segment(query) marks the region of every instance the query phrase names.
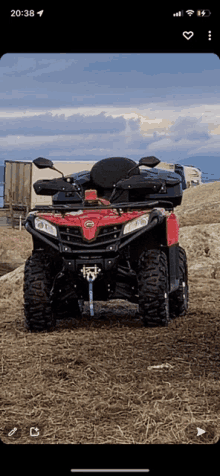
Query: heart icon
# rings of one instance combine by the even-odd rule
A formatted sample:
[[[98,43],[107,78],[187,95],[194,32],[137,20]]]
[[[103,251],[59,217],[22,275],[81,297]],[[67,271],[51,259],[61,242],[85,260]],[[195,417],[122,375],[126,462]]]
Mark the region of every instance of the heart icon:
[[[184,32],[183,33],[184,38],[188,40],[191,39],[194,34],[195,33],[191,31],[189,32],[186,31]]]

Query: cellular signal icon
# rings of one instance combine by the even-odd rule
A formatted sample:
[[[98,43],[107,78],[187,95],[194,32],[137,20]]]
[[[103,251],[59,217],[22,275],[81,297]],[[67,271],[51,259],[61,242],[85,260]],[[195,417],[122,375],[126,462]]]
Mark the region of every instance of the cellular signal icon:
[[[194,12],[193,10],[187,10],[186,13],[190,16],[192,16]]]
[[[178,12],[173,14],[174,17],[179,17],[184,15],[184,11],[180,11]]]

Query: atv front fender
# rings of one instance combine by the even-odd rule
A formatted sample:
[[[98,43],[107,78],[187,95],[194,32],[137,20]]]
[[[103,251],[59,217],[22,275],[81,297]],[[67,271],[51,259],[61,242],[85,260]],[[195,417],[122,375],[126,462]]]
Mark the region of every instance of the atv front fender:
[[[41,234],[39,233],[30,226],[28,222],[26,222],[25,225],[26,230],[38,239],[48,245],[55,249],[57,251],[59,251],[59,247],[52,242]]]
[[[158,214],[152,221],[140,230],[137,232],[132,234],[132,236],[126,240],[120,245],[119,246],[119,250],[126,246],[132,241],[134,240],[141,235],[155,227],[157,225],[161,223],[164,219],[164,217],[163,216]]]

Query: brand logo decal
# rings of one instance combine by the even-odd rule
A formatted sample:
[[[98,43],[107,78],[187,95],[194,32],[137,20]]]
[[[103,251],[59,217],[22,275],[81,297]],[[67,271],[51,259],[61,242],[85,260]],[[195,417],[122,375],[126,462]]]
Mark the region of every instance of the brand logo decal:
[[[85,228],[92,228],[94,226],[94,222],[90,220],[87,220],[84,224]]]

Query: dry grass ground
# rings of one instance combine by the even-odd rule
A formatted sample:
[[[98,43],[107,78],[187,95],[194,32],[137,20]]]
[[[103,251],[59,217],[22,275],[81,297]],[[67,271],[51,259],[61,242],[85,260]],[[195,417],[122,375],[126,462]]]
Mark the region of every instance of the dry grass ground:
[[[2,441],[15,444],[104,444],[211,444],[216,443],[220,436],[219,372],[220,274],[220,246],[219,241],[220,225],[219,200],[220,183],[216,183],[185,190],[182,207],[178,207],[177,212],[180,222],[180,244],[186,249],[189,267],[190,301],[189,311],[186,317],[176,319],[166,328],[146,329],[135,315],[137,306],[121,301],[107,303],[95,303],[96,318],[90,320],[87,305],[80,321],[72,319],[58,322],[55,329],[49,333],[33,334],[24,329],[23,304],[23,263],[32,251],[32,237],[25,231],[0,228],[0,250],[2,267],[9,264],[14,271],[0,278],[0,343],[1,357],[0,368],[2,385],[0,395],[1,411],[0,424]],[[40,435],[36,438],[30,437],[30,427],[38,427]],[[11,437],[7,436],[9,431],[16,426],[19,430]],[[197,427],[202,428],[206,432],[197,438]]]

